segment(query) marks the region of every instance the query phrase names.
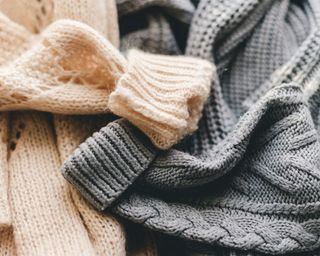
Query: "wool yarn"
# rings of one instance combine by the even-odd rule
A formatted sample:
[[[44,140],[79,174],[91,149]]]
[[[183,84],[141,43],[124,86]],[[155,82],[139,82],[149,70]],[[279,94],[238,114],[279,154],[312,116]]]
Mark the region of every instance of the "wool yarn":
[[[193,4],[188,0],[137,0],[133,1],[129,0],[117,0],[117,5],[119,17],[119,22],[121,35],[120,50],[124,52],[132,48],[137,48],[142,49],[147,52],[163,54],[180,54],[184,49],[189,26],[195,9]]]
[[[73,188],[69,187],[69,194],[77,208],[87,230],[95,250],[95,255],[126,255],[125,235],[123,225],[118,222],[111,214],[100,214],[87,204],[79,194]],[[55,19],[64,18],[71,18],[75,20],[83,22],[100,32],[115,46],[119,45],[117,18],[114,1],[75,1],[69,2],[56,0],[55,7]],[[101,121],[96,118],[89,116],[82,117],[69,115],[68,116],[60,115],[54,115],[53,122],[55,130],[57,142],[57,147],[60,154],[60,160],[63,162],[68,154],[78,145],[102,123],[107,122],[104,117]],[[79,62],[73,67],[80,68],[83,72],[83,65]],[[92,59],[92,54],[88,53],[88,59],[82,59],[82,62]],[[144,251],[147,254],[150,249],[145,246]],[[78,37],[74,33],[73,38]],[[94,66],[97,62],[91,62]],[[65,4],[69,4],[67,9]]]
[[[126,255],[124,227],[110,214],[103,214],[96,211],[72,188],[65,182],[59,172],[61,163],[85,138],[110,121],[108,117],[74,116],[74,114],[97,114],[108,113],[110,108],[116,113],[124,111],[126,117],[147,133],[155,144],[161,147],[169,147],[196,129],[202,107],[209,94],[209,86],[212,75],[213,66],[207,62],[189,57],[165,57],[143,53],[137,50],[130,51],[128,59],[124,58],[116,48],[119,43],[117,29],[115,2],[109,1],[58,1],[25,2],[27,14],[23,17],[15,15],[15,10],[21,10],[24,2],[2,1],[1,5],[7,15],[1,14],[0,18],[2,30],[0,35],[3,45],[1,57],[3,62],[0,68],[0,111],[17,111],[1,115],[1,159],[6,160],[1,163],[1,190],[0,207],[1,235],[0,250],[6,255]],[[127,248],[130,255],[156,255],[156,246],[150,235],[143,240],[138,248]],[[158,104],[159,97],[169,96],[174,88],[178,101],[172,104],[162,101]],[[176,83],[176,87],[165,91],[161,87],[167,80]],[[117,101],[125,100],[130,93],[135,100],[127,100],[128,106],[118,105]],[[171,108],[178,108],[183,110],[176,116],[167,112]],[[163,68],[164,61],[176,70],[172,72]],[[152,130],[145,127],[145,122],[153,123]],[[33,110],[52,112],[53,116],[47,113],[41,113]],[[41,19],[37,18],[35,24],[34,15],[41,15]],[[139,96],[139,90],[148,96]],[[191,67],[191,63],[197,63],[198,67]],[[140,108],[135,101],[141,101]],[[145,86],[140,87],[139,82]]]
[[[148,54],[135,50],[131,50],[128,54],[129,65],[126,73],[119,80],[115,89],[111,94],[109,100],[109,107],[112,112],[118,115],[126,118],[142,130],[152,141],[159,148],[166,149],[175,144],[187,135],[195,131],[202,112],[203,106],[209,95],[210,87],[213,71],[213,66],[208,62],[193,58],[164,56],[152,54]]]
[[[128,60],[123,57],[118,50],[94,30],[85,24],[73,21],[64,20],[55,22],[42,33],[40,42],[14,61],[0,70],[0,110],[4,111],[20,109],[31,109],[62,114],[97,114],[106,113],[110,110],[114,113],[125,117],[146,133],[159,148],[168,148],[196,129],[204,103],[208,97],[213,69],[212,65],[208,62],[187,57],[163,57],[159,55],[153,55],[134,50],[129,51]],[[166,88],[167,81],[175,85]]]
[[[174,148],[166,151],[158,151],[146,136],[125,120],[118,120],[108,125],[84,142],[65,163],[63,169],[64,176],[99,210],[110,208],[119,215],[147,227],[186,240],[186,252],[192,255],[279,255],[295,253],[299,255],[318,255],[320,246],[319,219],[319,155],[320,151],[319,140],[319,16],[320,4],[317,0],[297,1],[282,0],[278,1],[241,0],[233,1],[200,0],[191,27],[186,50],[186,54],[209,60],[217,66],[217,76],[213,76],[211,94],[205,106],[198,131]]]
[[[59,152],[52,123],[48,114],[33,112],[15,112],[8,115],[5,113],[1,114],[1,126],[2,140],[1,149],[2,159],[9,160],[2,162],[1,173],[2,190],[8,190],[8,197],[5,192],[1,196],[2,203],[9,199],[10,203],[5,204],[6,208],[1,208],[1,217],[9,209],[11,220],[7,228],[1,229],[0,255],[125,255],[125,248],[123,228],[113,216],[101,216],[82,200],[74,201],[70,194],[70,188],[58,172],[64,151]],[[32,46],[37,38],[20,25],[16,24],[2,14],[2,24],[1,49],[4,69],[11,65],[21,55]],[[23,17],[33,19],[35,12]],[[8,5],[14,6],[22,3],[7,2]],[[79,143],[70,137],[70,142]],[[91,222],[87,222],[90,215]],[[10,150],[4,151],[8,146]],[[2,219],[4,223],[9,221]]]

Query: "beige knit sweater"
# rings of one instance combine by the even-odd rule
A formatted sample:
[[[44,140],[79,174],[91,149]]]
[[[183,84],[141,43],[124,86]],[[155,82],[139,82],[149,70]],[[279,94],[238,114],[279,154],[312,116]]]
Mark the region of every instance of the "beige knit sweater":
[[[123,228],[111,215],[100,215],[85,203],[69,186],[62,178],[59,171],[61,163],[66,155],[86,136],[88,131],[73,127],[72,137],[68,135],[68,130],[74,123],[62,117],[55,118],[57,130],[55,137],[54,125],[48,114],[33,112],[15,112],[1,115],[1,173],[1,220],[0,255],[125,255],[125,242]],[[113,3],[109,6],[103,6],[103,1],[78,1],[65,5],[66,1],[55,1],[53,6],[53,2],[45,1],[16,1],[8,0],[1,2],[0,8],[7,16],[1,14],[1,53],[3,69],[14,70],[6,67],[11,65],[36,44],[40,36],[36,34],[41,32],[54,19],[70,17],[87,22],[95,26],[96,16],[113,17],[103,32],[107,34],[113,31],[112,35],[117,35],[116,17]],[[24,97],[15,89],[12,95],[19,100]],[[113,42],[117,45],[117,37],[113,37]],[[14,78],[24,80],[18,74]],[[32,63],[25,70],[32,69]],[[93,10],[92,14],[85,10]],[[96,5],[99,2],[102,6]]]
[[[130,120],[146,133],[159,148],[169,147],[196,129],[204,101],[208,97],[212,66],[206,62],[185,57],[167,57],[148,54],[132,50],[125,59],[117,49],[119,40],[115,2],[111,0],[1,0],[0,5],[0,97],[0,111],[21,111],[19,112],[1,112],[0,120],[0,255],[125,255],[125,236],[123,227],[113,216],[96,212],[63,179],[60,173],[60,165],[72,151],[88,136],[107,123],[108,116],[83,116],[87,114],[102,114],[111,111]],[[150,236],[143,236],[147,238],[131,253],[135,255],[152,255],[157,252]],[[50,114],[33,111],[54,112],[53,119]],[[70,114],[82,114],[77,116]]]

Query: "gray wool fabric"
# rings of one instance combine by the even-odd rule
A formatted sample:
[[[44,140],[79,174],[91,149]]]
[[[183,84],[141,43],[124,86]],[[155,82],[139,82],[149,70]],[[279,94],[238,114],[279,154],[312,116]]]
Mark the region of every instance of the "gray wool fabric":
[[[180,54],[185,47],[184,43],[195,8],[190,0],[117,0],[117,5],[119,18],[121,37],[120,45],[121,51],[125,52],[129,49],[134,48],[138,48],[148,52],[163,54]]]
[[[153,146],[145,135],[124,119],[115,120],[84,142],[65,163],[62,171],[66,179],[76,187],[93,206],[102,211],[110,208],[119,215],[149,228],[178,238],[186,242],[186,255],[320,255],[320,249],[320,64],[320,2],[316,0],[295,1],[285,0],[201,0],[198,5],[191,26],[185,54],[211,60],[217,67],[218,76],[212,83],[211,95],[205,107],[197,132],[169,151],[160,151]]]

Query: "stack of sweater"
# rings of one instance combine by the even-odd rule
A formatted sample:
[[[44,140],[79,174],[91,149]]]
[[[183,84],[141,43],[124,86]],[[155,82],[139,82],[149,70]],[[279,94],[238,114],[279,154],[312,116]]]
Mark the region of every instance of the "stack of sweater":
[[[320,65],[320,0],[297,1],[293,0],[116,0],[1,0],[0,5],[0,139],[0,255],[231,255],[293,255],[313,256],[320,255]]]

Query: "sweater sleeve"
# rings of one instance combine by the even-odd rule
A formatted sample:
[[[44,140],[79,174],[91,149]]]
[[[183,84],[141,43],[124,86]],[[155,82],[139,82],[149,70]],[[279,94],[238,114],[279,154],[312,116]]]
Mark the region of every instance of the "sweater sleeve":
[[[271,109],[283,109],[283,114],[277,118],[283,118],[291,113],[285,106],[295,107],[301,103],[301,92],[298,86],[290,85],[278,87],[272,90],[260,101],[255,104],[238,123],[234,130],[220,143],[201,155],[192,155],[185,152],[173,149],[166,151],[159,151],[144,134],[124,119],[114,122],[105,127],[84,142],[66,162],[63,167],[63,176],[71,183],[99,210],[105,210],[140,176],[139,185],[164,190],[173,190],[190,188],[200,186],[210,182],[225,174],[234,168],[243,157],[246,152],[251,137],[258,125],[264,120],[272,116]]]
[[[157,150],[143,133],[127,121],[123,119],[119,119],[103,128],[98,132],[95,133],[77,148],[73,155],[68,158],[65,162],[62,171],[64,176],[93,206],[99,210],[104,210],[109,206],[140,176],[143,171],[147,169],[156,156]]]
[[[186,136],[193,133],[198,127],[198,123],[205,103],[209,95],[211,82],[215,72],[215,67],[207,61],[195,58],[183,56],[169,56],[146,53],[135,49],[128,51],[128,65],[125,72],[120,78],[114,90],[110,95],[108,105],[109,109],[115,114],[127,119],[147,135],[151,140],[154,145],[161,149],[168,149],[178,142]]]

